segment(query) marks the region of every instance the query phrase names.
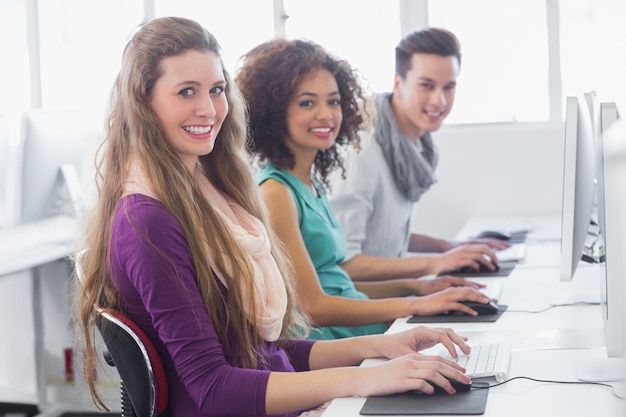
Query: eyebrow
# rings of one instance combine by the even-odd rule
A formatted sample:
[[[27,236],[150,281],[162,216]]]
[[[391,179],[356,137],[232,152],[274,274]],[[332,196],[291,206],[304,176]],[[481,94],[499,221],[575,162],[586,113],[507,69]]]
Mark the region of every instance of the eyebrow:
[[[201,83],[197,81],[188,80],[186,81],[182,81],[175,84],[174,87],[181,87],[186,85],[199,86],[201,85]],[[226,80],[224,78],[213,83],[212,86],[220,85],[224,85],[226,84]]]
[[[200,84],[199,82],[195,81],[182,81],[175,84],[174,87],[180,87],[186,85],[190,85],[199,86]]]
[[[430,78],[426,77],[420,77],[419,76],[420,80],[430,82],[436,84],[438,83],[434,80]],[[455,85],[458,83],[455,81],[451,81],[444,84],[445,85],[449,86],[450,85]]]
[[[295,97],[297,98],[300,98],[306,96],[317,97],[318,95],[314,93],[308,92],[304,92]],[[329,96],[340,95],[339,91],[334,91],[327,95]]]

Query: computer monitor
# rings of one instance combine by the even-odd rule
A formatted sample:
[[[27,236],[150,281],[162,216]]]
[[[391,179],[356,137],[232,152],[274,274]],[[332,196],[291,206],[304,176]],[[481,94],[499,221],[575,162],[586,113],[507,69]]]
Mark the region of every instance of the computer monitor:
[[[626,246],[626,200],[623,196],[626,183],[626,129],[623,125],[620,130],[616,122],[619,118],[616,103],[599,103],[595,142],[596,172],[596,202],[598,210],[599,239],[596,252],[600,268],[601,307],[607,357],[596,360],[579,363],[578,376],[580,380],[609,382],[618,381],[613,383],[615,394],[626,399],[626,363],[624,359],[626,348],[626,264],[623,251]],[[617,130],[610,129],[613,125]]]
[[[600,110],[600,103],[595,91],[588,91],[590,92],[585,92],[583,96],[588,108],[590,116],[594,139],[594,143],[598,143],[596,139],[601,135]],[[597,228],[598,224],[597,199],[597,186],[594,189],[594,196],[591,217],[591,225]],[[599,233],[599,229],[597,230],[590,230],[590,233]]]
[[[8,126],[7,117],[3,115],[0,115],[0,228],[4,227],[7,220],[6,213],[7,209],[5,205],[7,200],[7,186],[9,170],[9,151],[10,153]]]
[[[613,194],[623,194],[622,183],[605,169],[611,169],[611,162],[605,164],[605,157],[612,157],[604,154],[604,139],[608,142],[611,138],[608,133],[604,136],[619,118],[616,103],[600,103],[600,134],[596,139],[597,176],[596,174],[598,215],[601,241],[605,245],[600,251],[600,265],[602,270],[601,281],[601,301],[608,357],[623,357],[625,346],[623,330],[625,325],[626,299],[620,296],[626,289],[624,282],[626,278],[626,268],[620,268],[615,258],[623,257],[625,239],[618,235],[620,223],[626,220],[624,212],[616,211],[620,209],[625,210],[626,206],[620,206],[618,201],[613,201],[618,197]],[[607,251],[609,252],[610,262],[607,262]]]
[[[21,129],[20,156],[21,164],[17,203],[17,211],[20,224],[33,222],[57,215],[79,215],[82,210],[81,198],[83,187],[79,174],[82,170],[86,153],[99,138],[97,131],[87,125],[88,119],[81,111],[65,111],[33,110],[23,114]]]
[[[588,234],[594,200],[595,177],[594,134],[588,105],[580,97],[567,97],[566,102],[564,145],[561,233],[560,281],[572,281],[578,265],[585,253],[584,249]]]
[[[602,102],[596,106],[598,114],[596,121],[595,138],[596,174],[595,205],[597,207],[598,223],[600,234],[603,238],[606,236],[606,224],[604,203],[605,199],[604,172],[604,139],[603,135],[619,118],[616,102]]]

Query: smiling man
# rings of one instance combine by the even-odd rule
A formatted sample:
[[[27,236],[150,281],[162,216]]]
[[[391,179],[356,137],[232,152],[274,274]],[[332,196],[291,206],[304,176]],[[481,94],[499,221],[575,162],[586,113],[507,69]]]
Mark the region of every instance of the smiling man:
[[[361,151],[350,151],[346,160],[346,178],[334,180],[331,198],[333,209],[348,238],[348,253],[342,266],[355,281],[380,279],[382,270],[393,277],[418,276],[452,271],[460,265],[476,267],[486,262],[484,254],[496,261],[491,249],[501,249],[509,245],[491,238],[466,242],[453,242],[425,235],[412,233],[410,228],[413,206],[435,181],[438,154],[430,133],[439,129],[452,108],[455,97],[455,90],[461,62],[460,44],[455,35],[449,31],[438,28],[427,28],[409,34],[400,41],[396,48],[396,65],[393,92],[374,95],[370,112],[372,117],[370,129],[363,136]],[[436,256],[416,256],[398,264],[397,258],[406,256],[407,252],[436,252]]]

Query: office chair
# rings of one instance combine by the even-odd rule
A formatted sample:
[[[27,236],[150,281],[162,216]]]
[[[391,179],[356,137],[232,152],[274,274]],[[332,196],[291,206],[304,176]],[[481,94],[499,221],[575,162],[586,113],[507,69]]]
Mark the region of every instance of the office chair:
[[[15,417],[33,417],[39,413],[39,409],[37,405],[33,404],[24,403],[0,402],[0,417],[8,416]]]
[[[120,388],[122,417],[171,417],[171,412],[168,406],[168,386],[165,372],[158,353],[149,339],[145,334],[132,320],[121,313],[110,309],[106,310],[96,306],[96,325],[101,335],[105,345],[103,356],[108,365],[116,367],[120,376]],[[83,259],[90,249],[84,248],[75,257],[75,271],[80,285],[84,281]]]
[[[104,354],[105,359],[108,364],[116,367],[120,375],[121,383],[121,398],[122,416],[145,417],[172,417],[168,405],[168,391],[166,375],[163,366],[156,350],[143,331],[127,317],[113,310],[99,310],[96,324],[106,346]]]

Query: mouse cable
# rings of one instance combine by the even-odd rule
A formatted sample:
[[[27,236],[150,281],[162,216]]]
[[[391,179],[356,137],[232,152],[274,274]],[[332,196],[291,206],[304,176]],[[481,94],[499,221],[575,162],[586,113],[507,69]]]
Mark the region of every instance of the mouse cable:
[[[613,386],[609,384],[600,382],[586,381],[568,381],[550,380],[540,379],[524,376],[518,376],[503,381],[498,383],[486,385],[473,385],[472,383],[471,389],[486,389],[499,386],[518,379],[523,379],[532,381],[536,382],[549,383],[561,384],[584,385],[596,385],[608,387],[613,388]]]
[[[519,310],[509,309],[503,310],[507,312],[524,313],[541,313],[552,309],[558,307],[572,306],[593,305],[601,305],[597,302],[587,302],[581,301],[579,302],[568,303],[558,304],[552,304],[549,306],[542,309],[536,310]]]

